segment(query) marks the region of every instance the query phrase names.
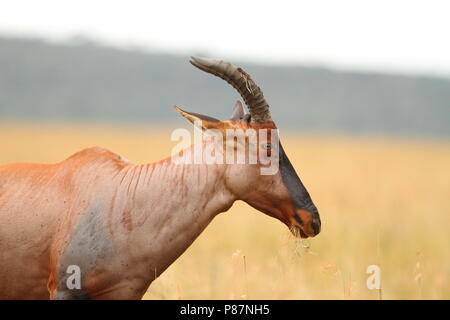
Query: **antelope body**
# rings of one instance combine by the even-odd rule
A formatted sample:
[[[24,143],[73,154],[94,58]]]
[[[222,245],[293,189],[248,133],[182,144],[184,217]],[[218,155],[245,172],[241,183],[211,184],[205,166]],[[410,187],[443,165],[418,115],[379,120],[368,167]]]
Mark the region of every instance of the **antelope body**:
[[[316,208],[284,152],[280,146],[279,171],[273,175],[260,175],[260,164],[202,164],[188,163],[175,165],[171,157],[153,164],[136,165],[105,149],[91,148],[77,153],[60,163],[48,165],[36,164],[14,164],[0,165],[0,299],[141,299],[153,280],[185,251],[216,215],[229,209],[235,200],[242,200],[259,210],[280,220],[302,237],[315,236],[320,230],[320,219]],[[232,119],[225,121],[177,109],[189,122],[200,121],[202,129],[256,128],[271,129],[276,128],[271,119],[268,106],[260,89],[244,71],[229,63],[211,59],[193,58],[192,64],[205,71],[225,79],[237,89],[249,108],[249,114],[244,114],[241,103],[237,103]],[[70,266],[77,266],[81,272],[81,286],[74,288],[68,286]],[[195,144],[179,153],[181,158],[191,158],[194,152]],[[258,147],[262,147],[264,141],[258,141]]]

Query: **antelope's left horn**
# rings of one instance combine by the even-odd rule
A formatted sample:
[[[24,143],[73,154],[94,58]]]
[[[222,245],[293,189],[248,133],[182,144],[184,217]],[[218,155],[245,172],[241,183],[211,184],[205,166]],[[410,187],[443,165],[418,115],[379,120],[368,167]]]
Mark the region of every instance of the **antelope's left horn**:
[[[215,59],[192,57],[190,63],[203,71],[210,73],[223,79],[233,86],[239,93],[248,107],[251,117],[251,121],[257,123],[263,123],[272,121],[268,105],[261,90],[244,70],[230,63]]]

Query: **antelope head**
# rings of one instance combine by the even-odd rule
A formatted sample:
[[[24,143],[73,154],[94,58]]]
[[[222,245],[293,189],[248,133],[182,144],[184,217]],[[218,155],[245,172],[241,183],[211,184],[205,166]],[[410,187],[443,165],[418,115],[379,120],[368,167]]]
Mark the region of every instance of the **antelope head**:
[[[238,101],[229,120],[223,121],[207,116],[186,111],[176,107],[175,108],[181,115],[205,131],[218,132],[225,136],[223,148],[225,152],[230,144],[233,150],[253,150],[256,154],[256,161],[250,162],[250,152],[246,152],[244,163],[227,162],[224,177],[226,186],[237,200],[242,200],[258,210],[278,219],[287,225],[293,234],[302,238],[312,237],[318,234],[321,228],[321,223],[318,211],[305,187],[301,181],[278,140],[278,132],[276,126],[271,117],[268,105],[261,90],[244,70],[229,63],[220,60],[192,57],[191,64],[198,68],[221,78],[226,81],[237,90],[247,106],[249,112],[245,113],[242,103]],[[235,132],[256,132],[255,139],[251,139],[251,135],[245,134],[244,139],[238,139],[235,135],[225,134],[231,130]],[[262,169],[268,169],[268,163],[263,161],[263,155],[271,159],[270,167],[276,169],[264,174]]]

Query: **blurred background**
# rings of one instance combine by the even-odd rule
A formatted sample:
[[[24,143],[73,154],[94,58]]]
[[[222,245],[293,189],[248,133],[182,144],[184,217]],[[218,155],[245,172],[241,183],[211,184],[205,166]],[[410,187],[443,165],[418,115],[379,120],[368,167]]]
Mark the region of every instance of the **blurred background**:
[[[323,223],[323,232],[311,241],[296,242],[280,223],[241,203],[236,203],[230,211],[217,217],[191,248],[152,285],[144,298],[153,299],[316,299],[450,299],[450,169],[450,44],[448,40],[450,3],[443,1],[276,1],[151,1],[68,1],[42,0],[38,2],[17,0],[0,2],[0,162],[58,162],[82,148],[97,145],[108,148],[135,162],[152,162],[168,156],[175,143],[169,140],[171,131],[181,126],[190,128],[170,107],[175,104],[192,111],[227,120],[238,95],[227,83],[196,69],[187,62],[192,55],[220,58],[242,66],[263,89],[283,139],[286,151],[320,211]],[[382,272],[382,290],[368,290],[366,268],[372,264],[380,265]]]

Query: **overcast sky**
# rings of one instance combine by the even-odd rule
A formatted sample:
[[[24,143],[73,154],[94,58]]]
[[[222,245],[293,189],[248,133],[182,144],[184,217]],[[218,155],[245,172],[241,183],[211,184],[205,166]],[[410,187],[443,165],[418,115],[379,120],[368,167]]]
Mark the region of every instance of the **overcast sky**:
[[[63,40],[78,34],[83,34],[119,46],[137,46],[154,50],[171,51],[182,54],[202,52],[221,58],[277,63],[313,63],[340,68],[406,72],[435,73],[450,76],[450,1],[424,0],[381,0],[365,1],[361,0],[259,1],[230,0],[224,1],[202,0],[181,1],[93,0],[41,0],[37,1],[11,0],[0,0],[0,33],[5,34],[45,36],[54,40]]]

